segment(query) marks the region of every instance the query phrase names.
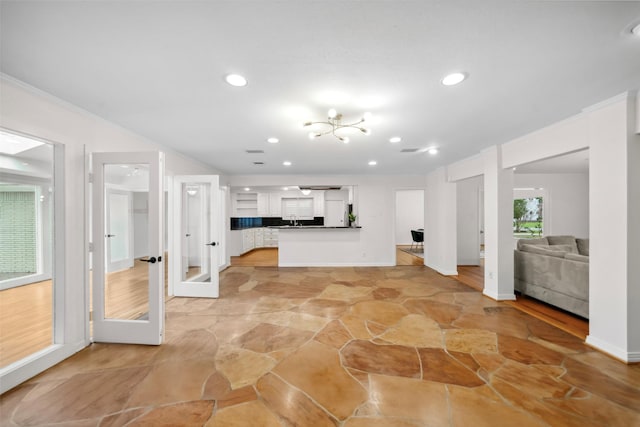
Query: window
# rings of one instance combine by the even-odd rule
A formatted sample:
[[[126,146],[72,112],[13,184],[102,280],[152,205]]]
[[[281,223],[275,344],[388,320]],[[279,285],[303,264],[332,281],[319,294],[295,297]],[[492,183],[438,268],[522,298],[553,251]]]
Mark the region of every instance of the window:
[[[314,212],[313,197],[304,198],[282,198],[282,218],[286,220],[312,220],[314,217]]]
[[[513,227],[514,237],[519,238],[538,238],[543,236],[544,232],[543,212],[544,204],[544,197],[541,195],[533,196],[531,197],[514,197],[513,206]]]

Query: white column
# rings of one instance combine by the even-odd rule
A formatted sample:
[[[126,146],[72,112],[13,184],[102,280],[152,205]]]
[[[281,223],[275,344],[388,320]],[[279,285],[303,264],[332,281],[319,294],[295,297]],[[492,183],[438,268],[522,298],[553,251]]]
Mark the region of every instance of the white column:
[[[492,146],[482,151],[484,162],[484,194],[485,216],[485,267],[484,294],[496,300],[514,300],[514,278],[513,255],[514,244],[512,219],[513,215],[513,171],[509,168],[505,170],[502,166],[502,154],[500,146]]]
[[[457,275],[457,259],[456,236],[457,231],[456,212],[456,184],[447,182],[446,169],[442,167],[427,175],[427,183],[425,191],[425,204],[424,265],[433,269],[444,275]]]
[[[624,95],[606,103],[602,103],[586,112],[589,120],[590,164],[589,170],[590,186],[590,237],[589,302],[590,329],[587,343],[625,361],[640,362],[640,138],[636,133],[636,103],[635,96]]]

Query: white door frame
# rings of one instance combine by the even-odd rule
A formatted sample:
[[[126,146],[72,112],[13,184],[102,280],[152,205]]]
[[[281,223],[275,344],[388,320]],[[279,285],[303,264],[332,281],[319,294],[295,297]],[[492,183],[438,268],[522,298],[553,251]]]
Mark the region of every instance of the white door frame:
[[[164,297],[163,226],[163,218],[164,208],[163,204],[164,154],[160,152],[136,152],[130,153],[111,152],[107,153],[92,153],[93,187],[93,320],[93,341],[105,342],[158,345],[162,343],[164,323]],[[105,319],[104,306],[105,249],[105,193],[104,166],[108,164],[149,164],[149,248],[151,257],[158,261],[149,264],[148,289],[148,319],[140,320]]]

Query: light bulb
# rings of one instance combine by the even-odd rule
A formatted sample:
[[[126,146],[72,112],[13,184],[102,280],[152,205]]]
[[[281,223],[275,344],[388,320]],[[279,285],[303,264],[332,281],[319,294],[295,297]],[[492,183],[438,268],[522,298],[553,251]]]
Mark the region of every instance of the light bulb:
[[[328,116],[330,119],[334,119],[337,115],[337,111],[333,108],[328,111]]]
[[[397,136],[395,137],[391,137],[389,140],[390,143],[397,143],[401,142],[402,138]]]
[[[240,87],[246,86],[248,82],[247,81],[243,76],[236,74],[230,74],[225,77],[227,84],[228,83],[233,86]]]
[[[310,132],[308,135],[309,139],[313,140],[313,138],[314,140],[317,136],[315,132]]]
[[[344,137],[340,139],[342,140],[341,141],[346,144],[349,143],[350,139],[348,137]]]
[[[446,76],[442,79],[442,83],[443,85],[448,86],[455,85],[465,80],[466,76],[465,74],[460,72],[455,72],[457,73],[453,73]]]

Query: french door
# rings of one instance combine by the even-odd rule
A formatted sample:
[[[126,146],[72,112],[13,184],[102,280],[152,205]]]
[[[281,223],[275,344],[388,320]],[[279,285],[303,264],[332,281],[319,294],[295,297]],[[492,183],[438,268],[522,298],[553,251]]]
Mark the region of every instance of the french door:
[[[219,297],[219,279],[218,270],[220,261],[221,245],[221,218],[219,180],[218,176],[212,175],[174,176],[174,217],[173,237],[174,247],[171,255],[171,271],[174,296],[215,298]]]
[[[157,345],[162,342],[164,311],[163,197],[164,157],[162,152],[146,152],[126,153],[115,152],[111,153],[92,153],[92,215],[93,259],[92,278],[93,340],[99,342],[131,343]],[[111,272],[107,266],[114,259],[134,258],[132,266],[119,265],[125,269]]]

